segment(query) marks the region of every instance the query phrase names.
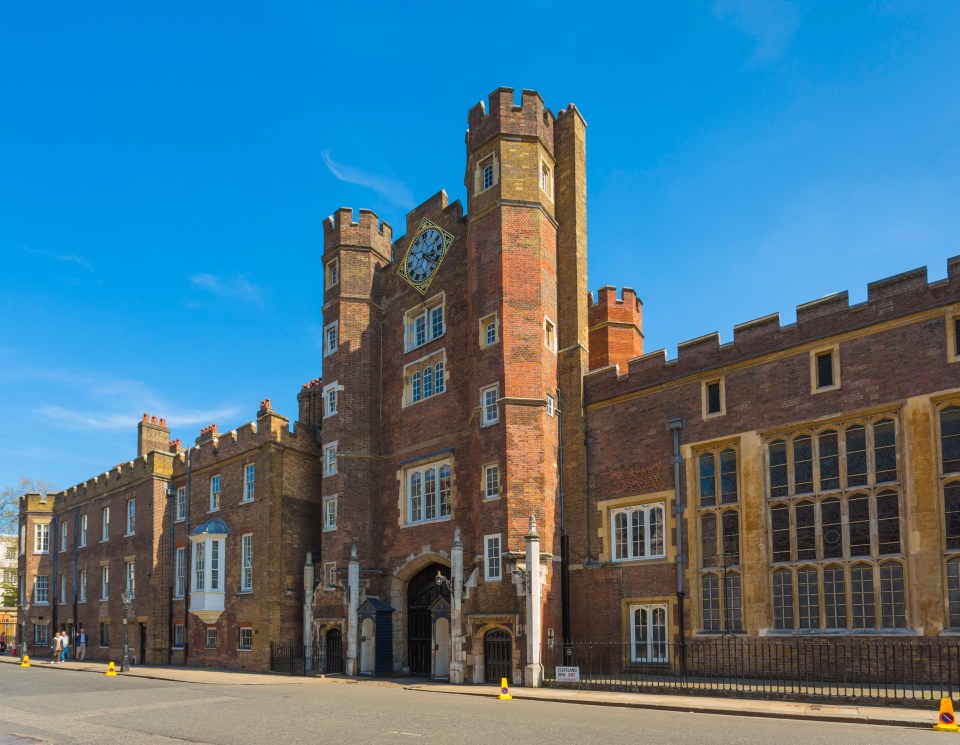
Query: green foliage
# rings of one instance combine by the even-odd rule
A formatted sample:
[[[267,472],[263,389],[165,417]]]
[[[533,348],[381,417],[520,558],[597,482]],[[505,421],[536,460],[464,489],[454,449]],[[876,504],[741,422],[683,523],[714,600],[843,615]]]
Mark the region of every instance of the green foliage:
[[[27,493],[50,493],[56,490],[52,483],[41,480],[35,481],[22,476],[15,486],[8,486],[0,491],[0,534],[17,534],[19,502],[20,497]]]

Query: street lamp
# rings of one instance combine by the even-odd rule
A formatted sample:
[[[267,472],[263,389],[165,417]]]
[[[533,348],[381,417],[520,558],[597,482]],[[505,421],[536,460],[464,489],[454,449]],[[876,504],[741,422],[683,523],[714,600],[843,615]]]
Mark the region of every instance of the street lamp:
[[[21,646],[21,663],[26,656],[26,650],[27,646],[26,642],[27,616],[31,606],[30,601],[25,600],[21,603],[22,619]]]
[[[126,591],[121,594],[121,599],[124,605],[124,613],[123,622],[124,632],[123,655],[121,667],[121,672],[127,672],[129,667],[129,629],[128,620],[129,612],[134,596],[132,592]]]

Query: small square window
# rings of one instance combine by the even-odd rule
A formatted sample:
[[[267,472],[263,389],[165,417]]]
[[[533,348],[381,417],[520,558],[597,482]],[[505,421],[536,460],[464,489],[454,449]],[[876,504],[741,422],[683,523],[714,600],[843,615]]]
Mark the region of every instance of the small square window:
[[[477,193],[481,193],[489,189],[497,183],[497,161],[496,154],[492,153],[478,162],[476,173],[476,189]]]
[[[337,495],[332,495],[324,498],[323,502],[324,524],[323,531],[332,531],[336,529],[337,525]]]
[[[240,627],[238,637],[238,649],[244,651],[252,650],[253,646],[253,629],[250,627]]]
[[[499,419],[499,401],[498,385],[495,385],[486,387],[481,390],[480,404],[481,410],[481,426],[487,426],[498,423]]]
[[[328,289],[338,284],[339,280],[339,258],[335,258],[325,264],[325,288]]]
[[[324,327],[323,338],[323,357],[326,357],[336,352],[339,344],[338,327],[338,322],[336,321]]]
[[[205,647],[215,649],[217,646],[217,631],[216,627],[206,627],[205,643]]]
[[[484,487],[483,493],[485,499],[495,499],[500,496],[499,483],[499,464],[488,464],[483,467],[484,475],[483,483]]]
[[[702,384],[702,417],[706,419],[724,415],[726,413],[725,408],[725,389],[724,378],[705,381]]]
[[[499,335],[498,318],[496,313],[485,316],[480,320],[479,333],[479,343],[481,348],[485,348],[496,344],[499,340]]]
[[[840,362],[839,347],[835,345],[827,349],[814,350],[810,353],[811,383],[812,393],[816,393],[833,390],[840,388]]]

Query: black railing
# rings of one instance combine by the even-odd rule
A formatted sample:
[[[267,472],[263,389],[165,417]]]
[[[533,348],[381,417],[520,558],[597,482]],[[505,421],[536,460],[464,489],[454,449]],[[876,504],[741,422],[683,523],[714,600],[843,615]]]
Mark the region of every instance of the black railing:
[[[271,671],[293,675],[316,675],[342,673],[344,669],[342,642],[338,639],[331,639],[308,645],[298,642],[270,642],[271,658],[270,667]]]
[[[726,636],[688,640],[684,645],[670,642],[575,642],[543,649],[544,676],[548,684],[625,691],[721,694],[807,700],[864,701],[895,704],[952,697],[960,676],[960,639],[901,639],[861,637],[853,638],[753,638]],[[556,666],[579,667],[579,683],[572,683],[558,678]]]

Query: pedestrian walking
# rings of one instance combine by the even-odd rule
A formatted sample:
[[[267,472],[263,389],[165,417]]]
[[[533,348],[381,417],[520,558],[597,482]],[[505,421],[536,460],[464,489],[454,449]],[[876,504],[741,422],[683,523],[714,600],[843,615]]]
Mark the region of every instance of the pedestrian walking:
[[[0,655],[3,655],[6,651],[7,643],[6,636],[5,632],[0,632]]]
[[[61,631],[61,662],[65,662],[69,656],[69,650],[70,646],[68,633],[65,631]]]
[[[61,664],[62,644],[61,632],[57,631],[53,638],[52,645],[51,664]]]
[[[85,660],[85,656],[87,644],[87,636],[85,628],[81,627],[77,637],[77,643],[78,649],[76,658],[79,662]]]

